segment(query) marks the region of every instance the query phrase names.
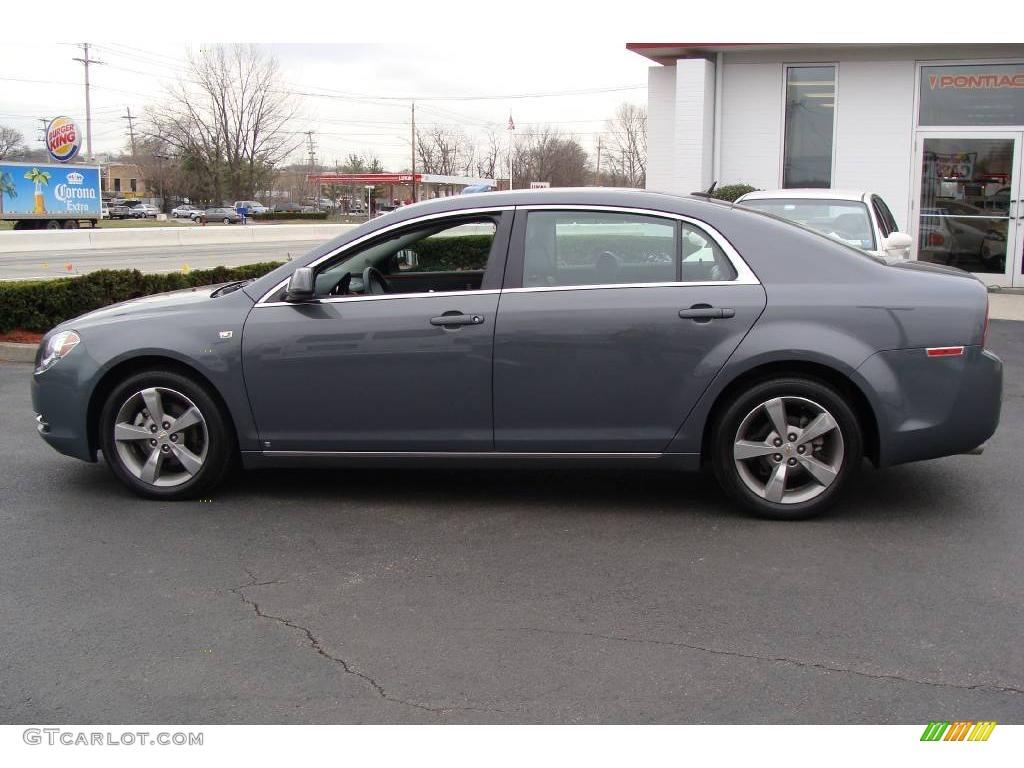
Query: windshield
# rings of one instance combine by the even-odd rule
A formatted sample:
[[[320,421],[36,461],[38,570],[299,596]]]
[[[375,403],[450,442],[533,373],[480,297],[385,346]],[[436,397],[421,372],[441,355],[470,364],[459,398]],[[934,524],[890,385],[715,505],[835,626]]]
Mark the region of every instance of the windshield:
[[[789,220],[864,250],[874,250],[876,246],[867,206],[863,202],[825,199],[793,199],[771,198],[743,200],[740,205],[773,214]]]

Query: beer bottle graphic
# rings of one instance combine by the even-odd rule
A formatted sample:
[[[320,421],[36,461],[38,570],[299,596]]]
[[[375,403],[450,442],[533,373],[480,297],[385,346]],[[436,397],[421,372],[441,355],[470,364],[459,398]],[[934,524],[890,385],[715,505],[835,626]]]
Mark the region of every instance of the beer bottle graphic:
[[[24,179],[34,182],[34,214],[46,214],[43,186],[48,184],[51,177],[50,173],[46,171],[41,171],[36,168],[32,168],[32,170],[25,173]]]

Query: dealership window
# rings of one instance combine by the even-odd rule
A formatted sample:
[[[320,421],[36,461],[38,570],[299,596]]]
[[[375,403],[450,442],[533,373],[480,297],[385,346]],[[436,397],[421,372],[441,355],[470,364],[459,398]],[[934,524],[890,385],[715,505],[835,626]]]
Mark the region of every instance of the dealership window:
[[[836,82],[836,66],[791,66],[786,68],[785,123],[783,188],[830,188],[832,180],[832,171]]]
[[[120,192],[121,190],[121,179],[116,177],[113,181],[114,185],[114,191],[116,192]]]
[[[964,65],[921,66],[919,126],[1015,126],[1024,124],[1024,64],[972,64]]]
[[[133,178],[131,179],[130,180],[130,189],[133,193],[138,191],[137,188],[137,179]]]

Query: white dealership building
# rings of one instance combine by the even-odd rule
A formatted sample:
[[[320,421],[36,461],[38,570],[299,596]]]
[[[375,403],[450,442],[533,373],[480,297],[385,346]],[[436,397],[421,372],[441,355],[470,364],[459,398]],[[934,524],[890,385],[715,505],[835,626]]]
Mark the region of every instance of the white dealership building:
[[[1024,44],[866,45],[630,43],[627,47],[649,60],[647,188],[685,194],[719,184],[746,183],[762,189],[814,187],[875,191],[887,202],[900,228],[914,237],[914,258],[956,265],[975,272],[989,284],[1024,286],[1024,221],[1022,151],[1024,140]]]

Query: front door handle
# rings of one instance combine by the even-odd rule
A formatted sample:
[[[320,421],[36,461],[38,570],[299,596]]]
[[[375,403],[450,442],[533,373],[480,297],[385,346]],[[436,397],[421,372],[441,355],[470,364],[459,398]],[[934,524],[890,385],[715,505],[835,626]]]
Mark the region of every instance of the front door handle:
[[[718,319],[731,318],[735,316],[735,310],[731,308],[717,308],[707,305],[694,305],[691,308],[680,310],[678,314],[681,319],[691,319],[697,322],[707,322],[713,319]]]
[[[451,329],[466,325],[478,325],[484,323],[484,318],[480,315],[469,315],[456,311],[452,311],[430,319],[430,325]]]

